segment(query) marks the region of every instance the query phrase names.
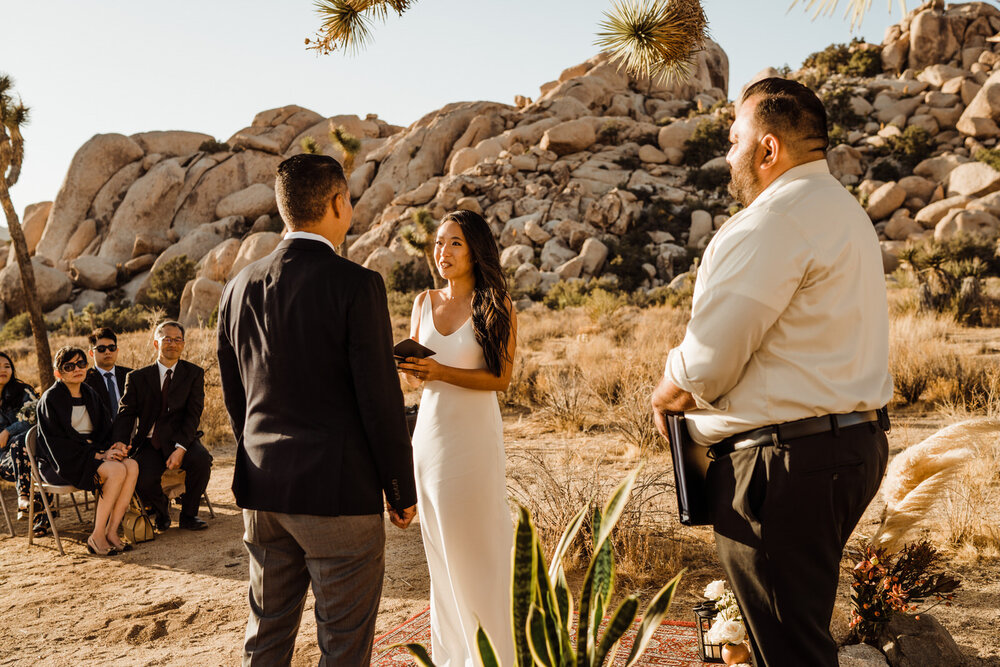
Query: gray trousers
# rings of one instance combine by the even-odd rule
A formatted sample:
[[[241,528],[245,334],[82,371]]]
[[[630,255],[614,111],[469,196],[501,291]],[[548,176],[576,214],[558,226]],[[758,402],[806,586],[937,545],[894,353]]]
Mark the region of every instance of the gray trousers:
[[[849,537],[879,487],[887,463],[887,438],[873,422],[799,439],[782,444],[741,450],[712,462],[708,474],[709,489],[714,501],[714,530],[719,557],[744,616],[757,667],[837,667],[837,649],[829,630],[837,588],[842,554]]]
[[[334,517],[288,514],[244,509],[245,532],[244,539],[250,558],[249,617],[244,645],[243,666],[290,665],[308,587],[312,583],[321,666],[360,667],[369,665],[383,581],[385,536],[382,515],[342,516]]]

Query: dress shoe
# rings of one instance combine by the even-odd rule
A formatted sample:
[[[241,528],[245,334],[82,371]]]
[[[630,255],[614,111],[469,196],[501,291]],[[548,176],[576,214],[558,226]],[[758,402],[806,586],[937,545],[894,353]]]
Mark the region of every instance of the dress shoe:
[[[186,530],[198,531],[206,529],[208,525],[205,521],[198,517],[190,517],[181,515],[179,521],[179,527]]]
[[[166,531],[170,527],[171,523],[169,516],[155,515],[154,520],[154,527],[156,531],[162,533]]]

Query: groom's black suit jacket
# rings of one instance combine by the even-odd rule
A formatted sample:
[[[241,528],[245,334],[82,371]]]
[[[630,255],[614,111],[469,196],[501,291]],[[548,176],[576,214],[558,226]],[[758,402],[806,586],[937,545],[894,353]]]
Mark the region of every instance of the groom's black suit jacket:
[[[404,404],[392,353],[393,341],[384,285],[379,274],[340,257],[325,243],[305,238],[282,241],[273,253],[243,269],[225,288],[219,308],[218,353],[224,398],[237,442],[233,489],[240,508],[325,516],[379,514],[383,512],[383,495],[398,510],[416,504],[411,445],[404,415]]]

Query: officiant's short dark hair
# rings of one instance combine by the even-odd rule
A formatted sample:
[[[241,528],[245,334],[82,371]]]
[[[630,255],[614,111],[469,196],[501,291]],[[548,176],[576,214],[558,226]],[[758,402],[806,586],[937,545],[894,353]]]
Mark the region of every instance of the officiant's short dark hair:
[[[338,194],[349,197],[347,182],[343,169],[338,161],[329,156],[310,154],[299,154],[284,161],[278,166],[275,184],[275,191],[278,208],[283,220],[293,229],[306,227],[322,218],[330,200]]]
[[[826,110],[822,102],[814,92],[799,82],[777,77],[772,77],[754,83],[746,88],[741,97],[741,103],[753,97],[760,97],[754,111],[754,121],[759,127],[784,139],[794,139],[806,143],[809,150],[817,148],[825,150],[829,144]]]

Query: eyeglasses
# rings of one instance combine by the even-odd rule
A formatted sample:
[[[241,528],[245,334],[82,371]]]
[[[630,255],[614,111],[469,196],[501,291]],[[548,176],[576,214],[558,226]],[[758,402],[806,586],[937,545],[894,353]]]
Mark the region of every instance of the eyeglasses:
[[[95,350],[99,353],[114,352],[118,349],[116,344],[110,344],[106,345],[98,345],[93,348]]]
[[[162,343],[179,345],[184,343],[184,338],[175,338],[166,337],[159,339]]]
[[[76,362],[68,362],[61,364],[59,368],[62,372],[67,373],[71,372],[77,369],[86,369],[89,365],[86,360],[81,360]]]

